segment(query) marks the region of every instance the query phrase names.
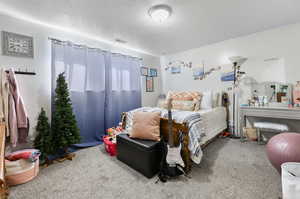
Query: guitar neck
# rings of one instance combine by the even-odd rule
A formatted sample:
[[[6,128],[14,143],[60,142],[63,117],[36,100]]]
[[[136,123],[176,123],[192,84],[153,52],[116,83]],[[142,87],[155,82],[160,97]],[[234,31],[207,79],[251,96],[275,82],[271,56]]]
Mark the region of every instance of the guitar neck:
[[[173,141],[173,133],[172,122],[173,124],[172,117],[172,111],[171,113],[172,105],[172,99],[170,99],[172,98],[168,99],[168,144],[171,146],[173,146],[174,142]]]
[[[173,132],[172,123],[173,123],[172,119],[172,115],[171,110],[168,110],[168,144],[171,146],[173,146],[174,143],[173,138]]]

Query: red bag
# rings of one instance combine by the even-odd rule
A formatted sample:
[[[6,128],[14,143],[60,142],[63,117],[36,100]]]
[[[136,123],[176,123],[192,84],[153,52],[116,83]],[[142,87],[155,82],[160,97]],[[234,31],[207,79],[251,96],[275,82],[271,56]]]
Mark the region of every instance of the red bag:
[[[116,143],[112,143],[114,142],[110,141],[110,137],[109,136],[105,136],[104,135],[103,140],[105,147],[106,151],[112,156],[116,156],[117,152],[116,145]]]

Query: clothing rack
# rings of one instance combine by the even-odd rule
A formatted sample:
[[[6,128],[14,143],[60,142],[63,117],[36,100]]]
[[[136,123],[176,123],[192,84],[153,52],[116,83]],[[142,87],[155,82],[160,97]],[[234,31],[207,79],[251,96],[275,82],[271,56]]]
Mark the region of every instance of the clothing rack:
[[[65,41],[50,37],[48,37],[48,40],[54,41],[60,43],[69,43],[77,47],[82,48],[87,48],[93,50],[98,50],[103,52],[107,52],[109,51],[98,48],[90,47],[85,45],[73,43],[72,41]],[[143,58],[136,57],[128,55],[127,55],[120,53],[116,53],[112,52],[112,54],[116,55],[120,55],[129,57],[140,60],[143,60]]]

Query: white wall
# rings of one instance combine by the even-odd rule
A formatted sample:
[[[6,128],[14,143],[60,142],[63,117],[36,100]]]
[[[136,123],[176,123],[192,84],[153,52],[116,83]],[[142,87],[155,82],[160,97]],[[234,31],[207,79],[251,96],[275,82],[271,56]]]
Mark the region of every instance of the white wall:
[[[35,76],[17,75],[17,79],[19,83],[21,93],[24,100],[31,124],[30,135],[34,135],[34,129],[36,124],[36,120],[41,107],[45,108],[50,117],[50,100],[51,78],[51,44],[47,37],[52,37],[64,40],[72,41],[76,43],[89,45],[88,46],[101,48],[105,50],[111,50],[114,52],[118,52],[134,56],[142,57],[146,66],[157,68],[159,75],[155,80],[155,92],[149,93],[145,93],[145,79],[141,80],[143,85],[142,103],[143,106],[153,106],[160,92],[160,66],[159,58],[152,56],[134,52],[123,49],[116,46],[112,46],[88,39],[80,37],[74,34],[66,33],[51,29],[12,18],[6,16],[0,15],[0,32],[1,30],[32,36],[34,37],[34,59],[12,57],[0,55],[0,67],[12,67],[16,70],[20,69],[23,70],[27,69],[31,71],[34,71],[38,74]]]
[[[246,71],[248,75],[255,78],[258,82],[267,81],[276,81],[294,83],[298,80],[300,80],[300,61],[299,57],[300,47],[300,24],[295,24],[238,38],[228,40],[214,44],[170,55],[163,56],[161,59],[163,82],[163,92],[167,92],[169,90],[208,90],[206,89],[221,90],[226,88],[231,85],[220,81],[221,70],[207,77],[205,80],[193,80],[192,75],[192,70],[188,69],[184,69],[182,73],[173,75],[163,69],[169,61],[177,60],[181,60],[189,62],[192,61],[194,66],[200,65],[204,59],[206,69],[219,65],[224,66],[222,70],[230,69],[230,63],[227,57],[234,56],[243,56],[248,58],[248,61],[242,66],[242,70]],[[279,60],[271,61],[263,61],[269,58],[279,58]]]
[[[232,86],[232,82],[221,82],[221,73],[231,69],[232,65],[227,58],[233,56],[242,56],[248,58],[247,62],[242,65],[242,70],[246,72],[248,76],[254,78],[257,82],[270,81],[274,81],[290,83],[294,83],[300,79],[300,61],[299,57],[300,49],[300,23],[250,35],[221,42],[182,52],[161,57],[162,77],[162,92],[166,93],[167,91],[172,90],[182,91],[187,90],[197,90],[201,91],[210,90],[219,91],[226,90],[232,97],[232,91],[227,90]],[[194,80],[192,76],[192,70],[184,67],[181,74],[172,74],[168,71],[164,71],[164,67],[170,62],[175,60],[181,60],[187,62],[192,62],[194,67],[200,66],[203,60],[205,64],[205,70],[218,66],[222,66],[222,70],[213,73],[203,80]],[[242,83],[239,95],[239,103],[246,103],[251,93],[251,87]],[[277,58],[277,60],[263,61],[271,58]],[[230,111],[230,118],[232,118],[232,114]]]

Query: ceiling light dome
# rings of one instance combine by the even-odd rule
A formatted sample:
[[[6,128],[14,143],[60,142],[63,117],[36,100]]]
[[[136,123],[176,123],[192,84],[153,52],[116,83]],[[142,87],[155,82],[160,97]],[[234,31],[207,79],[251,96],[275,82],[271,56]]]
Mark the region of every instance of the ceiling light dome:
[[[171,15],[172,11],[171,7],[167,5],[161,4],[160,5],[156,5],[150,8],[148,12],[150,16],[153,20],[161,23],[162,22],[166,20]]]

